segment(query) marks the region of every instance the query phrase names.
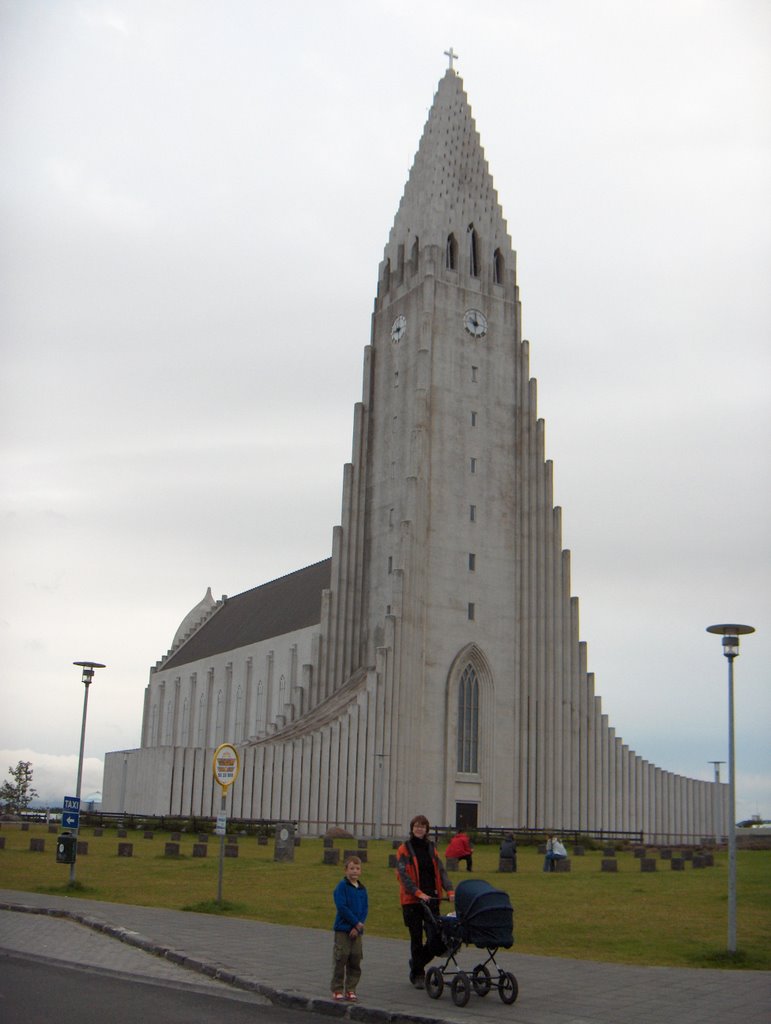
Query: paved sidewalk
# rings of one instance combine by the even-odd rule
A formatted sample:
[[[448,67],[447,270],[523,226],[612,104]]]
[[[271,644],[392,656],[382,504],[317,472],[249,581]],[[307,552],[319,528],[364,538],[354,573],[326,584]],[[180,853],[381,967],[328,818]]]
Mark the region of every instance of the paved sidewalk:
[[[331,967],[331,935],[323,931],[244,920],[41,894],[0,890],[0,950],[12,950],[59,962],[67,962],[177,983],[187,978],[197,984],[228,985],[267,997],[271,1002],[379,1024],[440,1021],[469,1024],[494,1020],[524,1024],[766,1024],[771,1018],[771,972],[753,972],[632,967],[499,952],[498,964],[517,975],[520,996],[513,1006],[505,1006],[494,991],[483,999],[473,994],[466,1008],[456,1008],[447,989],[437,1001],[411,986],[406,976],[407,942],[366,936],[363,972],[357,1005],[333,1005],[328,996]],[[480,960],[480,951],[465,947],[458,956],[461,967],[469,969]]]

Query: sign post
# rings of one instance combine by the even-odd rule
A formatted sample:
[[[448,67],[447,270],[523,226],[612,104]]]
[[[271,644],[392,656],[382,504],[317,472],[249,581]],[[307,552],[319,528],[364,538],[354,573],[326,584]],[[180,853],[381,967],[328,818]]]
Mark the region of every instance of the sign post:
[[[236,781],[240,768],[240,762],[238,752],[232,744],[223,743],[215,750],[213,760],[213,772],[215,780],[221,786],[221,803],[220,812],[217,817],[215,833],[220,836],[220,848],[218,878],[217,903],[222,904],[223,873],[225,842],[227,822],[226,811],[227,788]]]

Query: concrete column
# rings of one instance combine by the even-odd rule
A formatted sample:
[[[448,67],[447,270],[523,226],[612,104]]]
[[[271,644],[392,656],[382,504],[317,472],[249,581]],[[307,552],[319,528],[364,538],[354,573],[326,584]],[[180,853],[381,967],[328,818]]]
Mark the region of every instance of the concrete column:
[[[556,653],[554,649],[556,636],[554,575],[555,571],[554,516],[551,509],[552,475],[552,463],[547,461],[544,468],[544,510],[543,514],[544,568],[542,584],[543,588],[544,618],[541,626],[544,638],[543,677],[543,691],[544,771],[541,785],[544,791],[543,821],[554,823],[561,820],[561,808],[557,808],[557,791],[559,787],[559,777],[556,761],[556,750],[559,745],[554,726],[554,708],[556,700],[555,671]]]
[[[330,799],[330,774],[331,770],[330,759],[332,744],[331,728],[327,725],[322,731],[322,752],[320,752],[320,766],[318,792],[318,819],[319,831],[326,831],[334,821],[330,821],[329,805]]]

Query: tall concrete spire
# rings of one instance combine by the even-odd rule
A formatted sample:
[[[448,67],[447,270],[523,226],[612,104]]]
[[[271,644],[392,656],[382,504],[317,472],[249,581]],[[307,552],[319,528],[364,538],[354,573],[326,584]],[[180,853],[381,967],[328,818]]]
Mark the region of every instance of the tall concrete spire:
[[[511,250],[511,241],[461,78],[449,68],[440,81],[389,238],[385,256],[395,265],[398,245],[404,245],[408,253],[416,235],[422,245],[444,245],[451,232],[460,241],[472,225],[492,250],[499,247],[508,255]]]

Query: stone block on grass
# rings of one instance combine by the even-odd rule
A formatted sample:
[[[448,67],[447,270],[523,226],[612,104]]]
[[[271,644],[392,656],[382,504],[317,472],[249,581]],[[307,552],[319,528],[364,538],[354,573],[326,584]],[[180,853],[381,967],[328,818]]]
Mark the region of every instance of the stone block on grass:
[[[554,861],[554,870],[558,873],[571,873],[571,859],[567,857],[565,858],[560,858]]]
[[[498,871],[504,873],[509,873],[514,872],[515,868],[514,865],[515,863],[513,858],[499,857],[499,862]]]
[[[84,856],[88,855],[88,848],[89,846],[88,841],[82,840],[78,840],[76,846],[76,850],[77,856]]]
[[[164,849],[164,856],[179,856],[180,852],[180,846],[179,842],[166,842]]]
[[[237,858],[239,854],[239,848],[237,844],[227,843],[224,848],[224,853],[225,857]]]
[[[354,856],[359,857],[362,863],[366,863],[368,858],[368,851],[365,849],[358,849],[348,849],[344,851],[343,864],[350,857]]]
[[[193,857],[206,857],[208,852],[208,843],[193,843],[192,854]]]
[[[685,862],[682,858],[678,857],[672,857],[670,860],[671,869],[677,871],[684,871]]]
[[[603,858],[601,861],[601,872],[617,873],[618,869],[618,863],[615,857]]]
[[[133,857],[133,843],[129,842],[123,842],[118,844],[117,855],[120,857]]]
[[[338,865],[340,861],[340,850],[338,849],[328,847],[328,848],[323,849],[323,863],[326,865]]]
[[[41,838],[31,837],[29,844],[29,850],[32,852],[38,852],[42,853],[45,852],[45,839]]]
[[[641,872],[655,872],[657,868],[657,863],[656,858],[644,857],[640,859],[640,868]]]

